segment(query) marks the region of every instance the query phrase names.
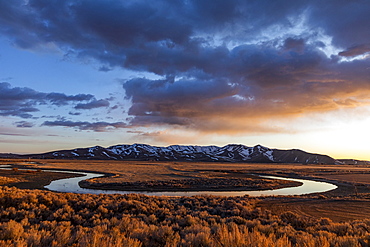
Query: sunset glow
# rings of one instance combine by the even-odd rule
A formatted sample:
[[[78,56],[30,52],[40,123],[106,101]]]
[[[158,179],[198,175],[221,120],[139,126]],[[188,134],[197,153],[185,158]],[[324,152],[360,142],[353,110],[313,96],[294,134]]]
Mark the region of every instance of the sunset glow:
[[[223,145],[235,143],[251,146],[259,144],[270,148],[287,149],[295,148],[339,158],[370,160],[370,3],[363,1],[196,1],[174,1],[170,0],[148,1],[137,0],[119,1],[82,1],[0,0],[0,153],[35,153],[99,145],[104,147],[116,144],[146,143],[159,146],[176,145]]]

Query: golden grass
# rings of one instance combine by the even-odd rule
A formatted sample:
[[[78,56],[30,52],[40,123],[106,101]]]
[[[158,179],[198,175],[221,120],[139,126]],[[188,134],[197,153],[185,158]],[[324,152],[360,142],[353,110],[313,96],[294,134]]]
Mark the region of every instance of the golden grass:
[[[0,185],[8,184],[13,183],[17,183],[22,181],[16,178],[15,178],[0,176]]]
[[[165,197],[152,197],[134,194],[126,195],[99,195],[60,193],[34,190],[22,190],[14,188],[0,187],[0,246],[8,247],[23,246],[59,246],[88,247],[92,246],[163,247],[167,246],[180,247],[192,247],[196,246],[213,247],[221,247],[225,246],[236,247],[250,246],[261,247],[319,247],[340,246],[352,247],[368,246],[370,242],[370,220],[366,219],[336,223],[327,218],[309,217],[292,212],[286,211],[280,214],[275,214],[258,207],[258,199],[246,197],[226,197],[204,196],[171,198]]]

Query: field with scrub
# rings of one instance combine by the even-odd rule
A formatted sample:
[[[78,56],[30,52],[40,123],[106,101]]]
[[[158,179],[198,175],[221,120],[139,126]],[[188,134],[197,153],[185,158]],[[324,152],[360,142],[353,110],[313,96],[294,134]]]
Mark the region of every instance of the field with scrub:
[[[148,162],[83,161],[62,160],[1,160],[1,165],[12,165],[9,171],[1,171],[0,180],[0,246],[370,246],[370,167],[366,165],[339,165],[265,164],[223,163]],[[107,184],[142,183],[151,183],[168,181],[221,180],[233,180],[238,181],[245,178],[249,181],[256,179],[255,174],[267,174],[332,182],[339,187],[329,192],[298,196],[255,197],[229,197],[207,196],[179,197],[159,197],[134,194],[122,195],[102,195],[59,193],[41,190],[45,181],[37,186],[25,188],[27,183],[32,184],[47,176],[49,180],[57,179],[41,169],[56,169],[90,171],[107,173],[106,177],[94,179],[94,183],[103,186]],[[65,173],[57,176],[77,176]],[[267,188],[275,184],[263,184]],[[234,187],[233,183],[224,186]],[[286,183],[278,186],[291,186]]]

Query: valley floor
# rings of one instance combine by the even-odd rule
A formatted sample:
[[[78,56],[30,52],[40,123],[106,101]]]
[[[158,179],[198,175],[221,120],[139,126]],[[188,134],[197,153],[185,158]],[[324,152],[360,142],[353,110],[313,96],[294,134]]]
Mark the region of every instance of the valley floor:
[[[184,197],[158,197],[133,194],[125,195],[86,195],[22,189],[7,187],[21,183],[39,181],[39,186],[45,183],[42,177],[52,180],[56,178],[45,172],[30,172],[14,169],[0,174],[3,184],[0,188],[0,246],[7,246],[369,246],[370,239],[370,166],[341,165],[258,164],[210,163],[140,162],[75,161],[55,160],[22,161],[18,160],[1,160],[0,165],[11,164],[19,168],[87,170],[97,172],[104,172],[112,175],[97,180],[102,184],[110,182],[120,183],[124,182],[180,180],[203,178],[215,179],[220,177],[237,178],[246,174],[259,173],[293,177],[309,178],[335,183],[339,189],[324,193],[299,196],[277,197],[228,197],[206,196]],[[61,178],[67,174],[58,174]],[[16,177],[16,173],[23,175]]]

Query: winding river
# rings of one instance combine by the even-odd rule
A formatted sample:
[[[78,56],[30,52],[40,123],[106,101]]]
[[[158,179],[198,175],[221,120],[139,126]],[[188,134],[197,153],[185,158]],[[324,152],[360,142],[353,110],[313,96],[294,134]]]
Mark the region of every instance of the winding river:
[[[301,182],[301,186],[277,189],[273,190],[242,191],[192,191],[186,192],[182,191],[174,192],[150,192],[128,191],[106,190],[91,189],[81,188],[78,183],[83,180],[104,176],[104,174],[81,172],[59,171],[53,171],[55,172],[67,172],[79,174],[83,174],[85,176],[56,180],[44,187],[52,191],[63,192],[81,193],[102,194],[123,194],[134,193],[155,196],[183,196],[206,195],[229,196],[242,196],[246,195],[253,196],[267,196],[290,195],[299,195],[329,191],[337,188],[337,186],[331,183],[302,179],[287,178],[272,176],[262,176],[260,177],[268,178],[286,180]]]

